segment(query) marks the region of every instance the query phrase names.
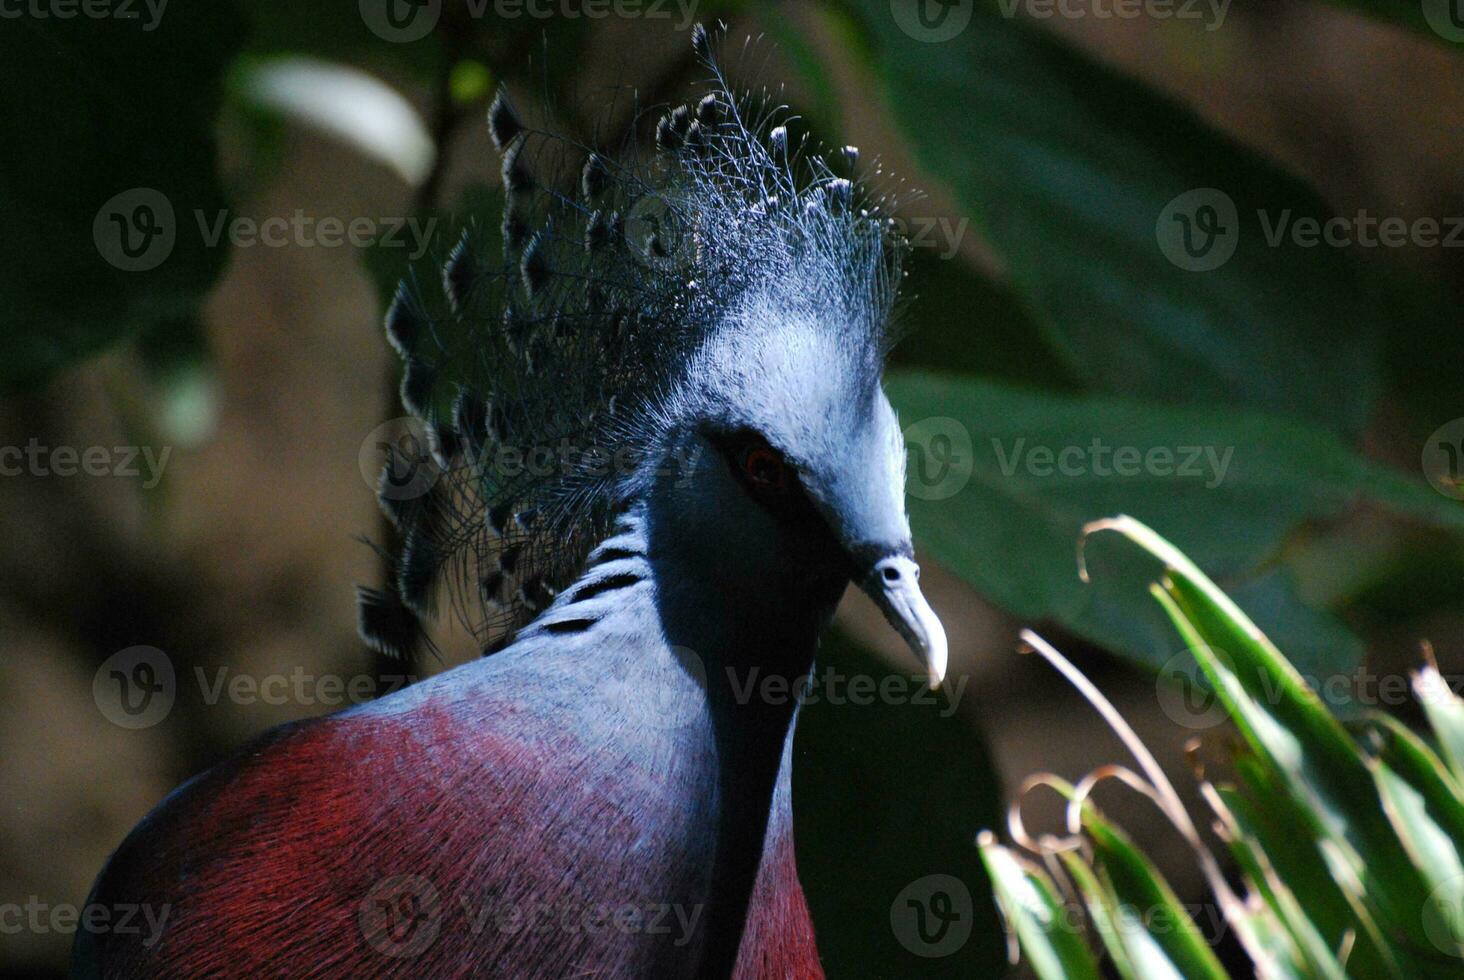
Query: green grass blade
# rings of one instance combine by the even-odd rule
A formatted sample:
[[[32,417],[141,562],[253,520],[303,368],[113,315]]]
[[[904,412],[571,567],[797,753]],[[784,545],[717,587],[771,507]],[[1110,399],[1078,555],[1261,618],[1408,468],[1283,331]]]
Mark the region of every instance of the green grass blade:
[[[1120,915],[1117,899],[1085,859],[1073,851],[1064,851],[1060,856],[1069,874],[1083,898],[1091,920],[1116,970],[1124,980],[1150,980],[1150,975],[1139,971],[1138,961],[1130,947],[1130,940]]]
[[[1386,812],[1397,830],[1398,836],[1431,886],[1429,902],[1422,911],[1424,930],[1434,947],[1455,961],[1464,973],[1464,887],[1464,804],[1457,785],[1436,755],[1412,732],[1391,716],[1376,715],[1373,733],[1378,755],[1372,766]]]
[[[1231,852],[1247,881],[1264,902],[1265,909],[1254,912],[1255,920],[1271,919],[1263,928],[1260,922],[1254,921],[1255,933],[1264,943],[1274,962],[1284,965],[1289,974],[1333,980],[1345,980],[1346,974],[1333,949],[1307,911],[1297,899],[1290,879],[1284,879],[1276,870],[1257,837],[1245,831],[1239,817],[1226,806],[1221,814]],[[1308,893],[1308,907],[1312,899]]]
[[[1457,782],[1464,785],[1464,701],[1455,695],[1436,667],[1429,665],[1420,670],[1414,680],[1414,689],[1438,741],[1444,758]]]
[[[1101,976],[1096,960],[1081,934],[1069,920],[1058,890],[1047,874],[998,844],[989,833],[983,833],[978,841],[981,857],[990,875],[997,898],[1009,927],[1016,934],[1026,961],[1040,980],[1097,980]]]
[[[1083,809],[1082,824],[1093,847],[1095,862],[1118,901],[1121,925],[1142,977],[1167,976],[1171,968],[1175,975],[1192,980],[1225,980],[1228,975],[1160,872],[1123,832],[1089,806]]]
[[[1380,925],[1419,952],[1427,946],[1420,915],[1428,900],[1429,887],[1397,837],[1385,813],[1372,773],[1355,743],[1292,666],[1241,611],[1191,561],[1153,531],[1133,519],[1121,518],[1093,525],[1093,529],[1116,529],[1169,567],[1162,586],[1154,591],[1253,751],[1280,775],[1282,782],[1309,820],[1311,832],[1328,838],[1363,883],[1365,896],[1378,908]]]
[[[1217,792],[1234,823],[1235,832],[1254,840],[1278,875],[1293,892],[1305,896],[1307,917],[1316,925],[1329,949],[1340,949],[1351,934],[1351,952],[1346,961],[1355,976],[1405,978],[1364,899],[1361,883],[1350,867],[1344,867],[1334,848],[1324,849],[1320,840],[1296,832],[1309,821],[1275,774],[1255,756],[1247,752],[1235,759],[1235,771],[1242,788],[1217,787]]]

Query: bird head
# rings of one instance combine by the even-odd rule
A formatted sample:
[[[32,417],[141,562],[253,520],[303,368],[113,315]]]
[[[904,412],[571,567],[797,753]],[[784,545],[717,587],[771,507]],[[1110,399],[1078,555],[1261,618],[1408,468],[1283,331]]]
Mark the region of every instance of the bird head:
[[[904,500],[904,445],[896,417],[880,385],[904,243],[879,206],[851,178],[858,151],[808,152],[785,109],[728,88],[703,29],[692,40],[714,77],[709,92],[654,119],[655,158],[647,166],[634,133],[619,154],[586,148],[526,125],[502,92],[489,113],[490,131],[501,154],[505,201],[499,250],[471,225],[443,269],[441,295],[407,283],[387,315],[387,335],[405,360],[402,401],[424,423],[443,478],[422,499],[382,500],[404,538],[393,595],[363,595],[362,634],[379,650],[407,646],[418,614],[432,612],[441,581],[474,591],[483,614],[469,623],[504,643],[583,570],[587,555],[629,503],[654,497],[680,546],[705,548],[697,567],[718,570],[732,590],[770,574],[836,597],[851,579],[866,591],[940,682],[946,663],[945,633],[920,591]],[[569,156],[579,171],[573,192],[541,176],[528,162]],[[557,446],[557,464],[529,473],[500,466],[505,447],[518,457]]]
[[[868,309],[815,308],[798,284],[785,281],[775,290],[752,298],[709,338],[689,367],[676,412],[681,421],[674,430],[675,460],[699,459],[688,478],[671,465],[658,468],[681,491],[669,493],[679,536],[704,539],[706,555],[727,577],[806,584],[812,589],[854,581],[874,602],[925,665],[933,687],[944,678],[948,651],[943,627],[922,593],[904,501],[905,447],[898,419],[879,382],[880,357],[860,340],[867,332],[841,318],[869,316]]]

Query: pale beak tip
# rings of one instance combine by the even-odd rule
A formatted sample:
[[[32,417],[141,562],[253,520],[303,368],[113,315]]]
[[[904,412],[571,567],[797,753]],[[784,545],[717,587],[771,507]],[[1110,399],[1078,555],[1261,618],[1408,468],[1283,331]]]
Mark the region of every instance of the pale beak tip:
[[[945,679],[948,667],[948,650],[947,639],[942,625],[932,612],[930,619],[931,634],[929,638],[930,646],[927,652],[927,663],[932,690],[939,690]]]

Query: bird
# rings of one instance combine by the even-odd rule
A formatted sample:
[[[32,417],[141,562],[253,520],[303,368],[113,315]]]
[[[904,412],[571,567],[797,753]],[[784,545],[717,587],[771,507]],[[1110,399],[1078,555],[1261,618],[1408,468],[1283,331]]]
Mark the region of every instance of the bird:
[[[175,790],[127,836],[98,876],[88,904],[149,906],[165,924],[156,935],[80,931],[72,956],[75,977],[816,977],[824,975],[795,860],[790,775],[798,702],[763,681],[809,677],[822,635],[851,582],[865,592],[922,661],[932,688],[946,673],[947,636],[921,590],[906,507],[904,436],[880,379],[901,320],[897,300],[906,245],[885,199],[856,179],[854,149],[815,147],[785,105],[730,85],[711,31],[698,25],[691,42],[707,75],[686,105],[636,112],[642,130],[611,147],[590,146],[528,124],[502,89],[487,116],[502,161],[503,213],[497,229],[470,221],[437,275],[408,275],[386,313],[386,337],[403,359],[400,398],[424,437],[420,454],[391,451],[378,495],[401,546],[388,554],[389,584],[359,591],[359,633],[372,650],[406,657],[431,646],[430,621],[449,606],[486,654],[367,704],[276,728]]]

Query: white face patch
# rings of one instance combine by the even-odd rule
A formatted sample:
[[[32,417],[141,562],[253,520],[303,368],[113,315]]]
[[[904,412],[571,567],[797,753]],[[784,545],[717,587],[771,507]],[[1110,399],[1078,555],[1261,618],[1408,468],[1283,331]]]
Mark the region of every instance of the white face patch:
[[[764,437],[798,469],[806,491],[846,547],[877,539],[892,546],[910,541],[910,533],[904,505],[905,449],[896,414],[870,370],[865,338],[852,328],[848,333],[808,317],[778,316],[776,297],[749,305],[743,315],[710,339],[691,366],[689,386],[698,393],[685,408],[725,427],[751,429]]]

